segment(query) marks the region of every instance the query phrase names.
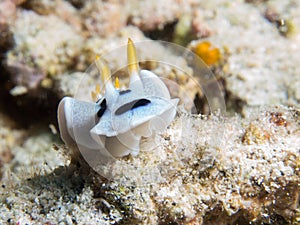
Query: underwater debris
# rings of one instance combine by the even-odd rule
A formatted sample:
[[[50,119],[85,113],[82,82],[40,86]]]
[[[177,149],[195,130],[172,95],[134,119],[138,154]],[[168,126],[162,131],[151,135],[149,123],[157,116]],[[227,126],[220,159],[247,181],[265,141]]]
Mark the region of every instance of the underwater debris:
[[[287,126],[286,116],[282,115],[284,114],[280,112],[272,112],[270,113],[271,119],[270,117],[270,122],[272,122],[278,126]]]
[[[242,138],[242,142],[245,144],[250,145],[254,143],[258,144],[262,144],[270,140],[270,136],[267,131],[262,128],[259,124],[251,123],[246,129],[246,130]]]
[[[278,31],[282,36],[287,37],[291,37],[294,33],[295,35],[296,29],[295,24],[290,19],[286,19],[282,18],[278,12],[274,9],[270,7],[265,11],[264,17],[265,16],[266,19],[277,27]]]
[[[276,22],[277,28],[279,32],[282,36],[288,37],[292,36],[295,32],[295,27],[294,23],[291,20],[281,19],[277,21]]]

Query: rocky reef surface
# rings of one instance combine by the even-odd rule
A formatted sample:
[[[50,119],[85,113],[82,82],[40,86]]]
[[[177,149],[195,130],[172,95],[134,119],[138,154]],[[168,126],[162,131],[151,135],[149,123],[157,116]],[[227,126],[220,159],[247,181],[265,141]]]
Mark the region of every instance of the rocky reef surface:
[[[0,95],[0,224],[231,224],[300,224],[299,174],[300,156],[300,66],[300,2],[295,0],[281,1],[232,1],[224,0],[202,1],[198,0],[180,1],[133,1],[113,0],[104,1],[58,0],[1,0],[0,5]],[[122,83],[128,82],[120,51],[111,51],[125,45],[129,36],[133,41],[162,40],[176,43],[195,52],[208,66],[215,76],[226,105],[226,113],[209,114],[210,105],[205,94],[193,81],[197,78],[186,60],[158,44],[152,43],[138,46],[138,56],[144,60],[139,66],[153,71],[165,79],[172,96],[179,97],[186,108],[179,108],[177,117],[165,133],[156,136],[155,145],[146,139],[142,142],[140,155],[133,157],[125,157],[118,160],[110,167],[114,180],[108,180],[93,171],[81,158],[76,161],[60,140],[56,119],[57,104],[64,95],[80,97],[78,86],[96,55],[108,55],[109,66]],[[81,89],[89,93],[94,80],[90,78]],[[162,63],[167,61],[178,67]]]

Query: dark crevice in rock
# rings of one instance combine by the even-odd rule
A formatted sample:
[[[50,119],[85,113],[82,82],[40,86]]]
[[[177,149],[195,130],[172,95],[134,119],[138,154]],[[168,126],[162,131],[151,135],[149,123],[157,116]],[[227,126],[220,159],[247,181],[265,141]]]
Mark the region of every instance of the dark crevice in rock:
[[[56,115],[57,106],[59,102],[59,96],[51,90],[42,88],[38,88],[27,93],[23,95],[17,96],[12,96],[9,92],[13,85],[7,74],[3,73],[0,77],[0,109],[3,113],[7,114],[10,118],[17,122],[20,126],[24,128],[28,128],[33,125],[40,124],[44,124],[48,126],[49,123],[57,124]]]
[[[224,94],[226,106],[226,110],[229,115],[233,115],[233,114],[237,113],[242,115],[243,113],[244,106],[247,104],[244,100],[240,99],[239,97],[234,95],[230,90],[229,91],[227,87],[226,80],[224,79],[222,79],[222,83],[224,88]]]
[[[176,22],[169,23],[165,25],[163,29],[157,29],[149,31],[145,31],[145,36],[153,40],[167,41],[170,42],[174,39],[173,38],[175,27],[178,21],[174,21]]]

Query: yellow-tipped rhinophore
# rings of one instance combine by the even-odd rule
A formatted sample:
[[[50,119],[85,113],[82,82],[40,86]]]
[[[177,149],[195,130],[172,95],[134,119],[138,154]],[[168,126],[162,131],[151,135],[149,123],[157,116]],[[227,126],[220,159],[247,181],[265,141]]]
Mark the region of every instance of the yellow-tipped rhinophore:
[[[104,60],[100,59],[99,55],[98,57],[97,55],[95,63],[101,75],[102,85],[103,85],[102,88],[105,89],[105,97],[108,103],[109,102],[114,102],[117,97],[117,93],[115,88],[112,83],[110,70],[108,66]]]
[[[139,69],[137,58],[136,51],[136,49],[132,40],[129,37],[128,41],[127,50],[128,69],[130,75],[138,73]]]
[[[92,99],[94,102],[97,101],[97,94],[93,91],[92,90],[91,95]]]
[[[116,77],[115,82],[115,88],[118,89],[120,88],[120,83],[118,77]]]
[[[101,75],[101,78],[103,85],[107,82],[111,82],[110,77],[110,71],[108,66],[102,59],[101,61],[99,54],[98,56],[97,54],[95,63]]]
[[[93,101],[97,101],[99,97],[101,89],[99,84],[97,84],[95,88],[95,89],[96,90],[91,92],[91,96]]]

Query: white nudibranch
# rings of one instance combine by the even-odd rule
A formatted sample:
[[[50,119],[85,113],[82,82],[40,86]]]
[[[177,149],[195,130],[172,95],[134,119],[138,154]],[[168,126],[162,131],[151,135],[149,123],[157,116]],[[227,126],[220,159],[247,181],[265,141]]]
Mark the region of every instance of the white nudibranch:
[[[119,81],[117,78],[115,86],[112,84],[110,72],[106,63],[98,57],[96,60],[96,65],[101,76],[105,91],[103,95],[95,103],[80,101],[70,97],[64,97],[61,101],[58,107],[58,120],[61,136],[67,146],[72,147],[75,145],[82,151],[100,151],[100,154],[104,156],[122,157],[130,154],[136,156],[139,152],[139,148],[141,137],[149,137],[153,135],[157,132],[163,132],[175,117],[178,99],[171,99],[169,91],[164,83],[157,75],[150,71],[146,70],[139,70],[135,46],[129,38],[127,48],[128,71],[130,76],[129,86],[127,90],[119,90]],[[100,94],[100,87],[96,86],[96,91],[91,93],[94,99]]]

